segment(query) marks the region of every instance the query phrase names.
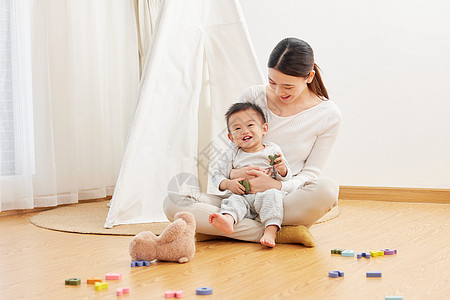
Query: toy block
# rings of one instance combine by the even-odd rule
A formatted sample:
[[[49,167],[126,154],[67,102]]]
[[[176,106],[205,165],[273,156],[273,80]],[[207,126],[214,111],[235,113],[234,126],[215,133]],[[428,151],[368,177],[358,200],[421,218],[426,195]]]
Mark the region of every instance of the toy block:
[[[129,288],[118,288],[116,291],[117,296],[121,296],[123,294],[129,294]]]
[[[397,250],[393,249],[386,249],[382,250],[384,253],[384,255],[392,255],[397,254]]]
[[[329,271],[328,273],[328,277],[334,278],[338,278],[339,276],[339,275],[338,271]]]
[[[148,261],[143,261],[145,267],[146,265],[147,267],[150,266],[150,262]]]
[[[353,250],[345,250],[341,252],[341,256],[348,257],[353,257],[355,253]]]
[[[95,285],[95,290],[100,290],[109,288],[108,287],[108,283],[106,282],[96,282]]]
[[[270,165],[272,166],[277,163],[278,163],[280,162],[275,162],[275,159],[281,156],[278,155],[276,154],[274,155],[269,155],[268,157],[270,160]]]
[[[367,252],[363,253],[363,255],[366,259],[370,259],[371,257],[371,256],[370,252]]]
[[[199,295],[211,295],[213,293],[213,289],[209,287],[201,287],[196,289],[196,294]]]
[[[344,277],[344,273],[343,271],[335,270],[334,271],[330,271],[329,273],[329,277],[336,277],[335,276],[337,273],[338,277]],[[331,272],[331,276],[330,275]]]
[[[366,277],[382,277],[382,272],[380,271],[369,271],[371,272],[366,272]]]
[[[239,181],[240,184],[244,186],[245,190],[245,192],[249,192],[250,191],[250,187],[249,182],[248,180],[242,180],[244,181]]]
[[[403,296],[387,296],[386,295],[385,300],[402,300],[404,299]]]
[[[93,277],[89,277],[91,278],[87,278],[87,284],[95,284],[97,282],[102,282],[102,279]]]
[[[330,253],[335,254],[341,254],[343,250],[344,251],[346,250],[344,249],[334,249],[330,251],[332,252]]]
[[[80,285],[81,283],[81,279],[79,278],[70,278],[65,280],[65,285]]]
[[[169,290],[165,292],[165,296],[166,300],[168,298],[174,298],[176,294],[176,293],[175,291],[171,291]]]
[[[363,254],[364,253],[357,253],[357,258],[360,259],[362,258]]]
[[[384,256],[384,252],[382,251],[371,250],[369,251],[372,257],[380,256]]]
[[[105,275],[105,279],[108,280],[120,280],[122,276],[122,274],[120,273],[109,273]]]
[[[181,290],[175,292],[175,297],[178,298],[183,298],[183,291]]]

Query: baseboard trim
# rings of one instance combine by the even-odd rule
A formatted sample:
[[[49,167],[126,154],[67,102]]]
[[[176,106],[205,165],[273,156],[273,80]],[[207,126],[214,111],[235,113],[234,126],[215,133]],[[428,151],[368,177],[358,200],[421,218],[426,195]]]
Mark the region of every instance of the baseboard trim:
[[[339,199],[346,200],[363,200],[384,201],[399,202],[422,203],[431,203],[450,204],[450,189],[419,188],[382,187],[358,186],[340,186]]]
[[[26,209],[8,210],[0,212],[0,217],[4,217],[11,216],[26,214],[35,213],[51,209],[62,206],[68,205],[72,205],[77,204],[75,203],[73,204],[65,204],[57,206],[47,207],[42,207],[31,209]],[[104,198],[93,199],[79,200],[78,204],[79,203],[85,203],[101,201],[111,200],[112,196],[108,196]]]

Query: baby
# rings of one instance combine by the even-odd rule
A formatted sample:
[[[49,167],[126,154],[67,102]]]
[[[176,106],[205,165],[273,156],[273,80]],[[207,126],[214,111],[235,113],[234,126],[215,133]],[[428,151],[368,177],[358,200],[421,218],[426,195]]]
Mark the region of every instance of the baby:
[[[275,247],[276,232],[280,229],[283,216],[283,199],[287,192],[272,188],[255,194],[245,194],[245,187],[240,183],[247,178],[230,179],[229,175],[232,169],[238,169],[248,166],[257,166],[263,169],[273,168],[272,178],[285,181],[291,178],[291,173],[279,146],[273,143],[261,141],[267,133],[268,127],[264,113],[260,107],[252,103],[246,102],[232,104],[225,116],[227,121],[228,137],[236,146],[226,152],[220,161],[212,179],[214,184],[222,191],[227,189],[234,194],[222,201],[219,213],[212,213],[209,217],[209,222],[216,228],[227,234],[233,233],[234,224],[238,223],[244,218],[255,218],[259,215],[261,221],[265,228],[263,236],[260,240],[261,244],[270,247]],[[277,158],[272,161],[273,167],[271,165],[271,160],[267,157],[277,154]]]

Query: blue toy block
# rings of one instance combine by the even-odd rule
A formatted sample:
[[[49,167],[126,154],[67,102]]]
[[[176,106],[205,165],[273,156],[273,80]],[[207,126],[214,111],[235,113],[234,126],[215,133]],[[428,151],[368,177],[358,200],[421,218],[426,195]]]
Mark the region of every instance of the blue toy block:
[[[211,295],[213,293],[213,289],[210,287],[201,287],[196,289],[196,294],[199,295]]]
[[[339,277],[344,277],[344,272],[342,271],[337,271],[339,275]]]
[[[150,266],[150,262],[148,261],[142,260],[138,260],[140,261],[132,261],[131,263],[131,267],[143,267],[144,265],[146,266]]]
[[[360,259],[362,258],[363,254],[364,253],[357,253],[357,258]]]
[[[385,300],[403,300],[403,296],[387,296],[386,295]]]
[[[353,257],[355,254],[356,253],[352,250],[345,250],[341,252],[341,255],[347,257]]]
[[[370,252],[367,252],[363,253],[363,255],[365,258],[370,259],[371,257],[371,256]]]
[[[328,273],[328,277],[334,278],[338,278],[339,276],[339,275],[338,271],[329,271]]]
[[[366,277],[382,277],[382,272],[380,271],[369,271],[371,272],[366,272]]]

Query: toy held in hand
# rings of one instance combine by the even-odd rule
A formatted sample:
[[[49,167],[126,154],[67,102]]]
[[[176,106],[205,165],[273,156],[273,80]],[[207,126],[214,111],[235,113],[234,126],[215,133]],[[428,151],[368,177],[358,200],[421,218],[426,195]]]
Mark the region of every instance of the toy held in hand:
[[[248,180],[243,180],[238,182],[240,183],[240,184],[244,186],[245,190],[245,192],[249,192],[250,190],[250,185]]]
[[[274,155],[269,155],[268,157],[270,160],[270,165],[273,166],[275,164],[279,163],[279,161],[275,162],[275,159],[281,156],[278,155],[276,154]]]
[[[194,217],[190,212],[178,212],[175,216],[173,222],[167,226],[165,230],[158,237],[152,231],[143,231],[134,236],[129,245],[129,252],[132,260],[140,261],[141,260],[151,261],[156,259],[164,261],[173,261],[181,263],[185,263],[192,259],[195,253],[195,240],[194,238],[196,225]]]

